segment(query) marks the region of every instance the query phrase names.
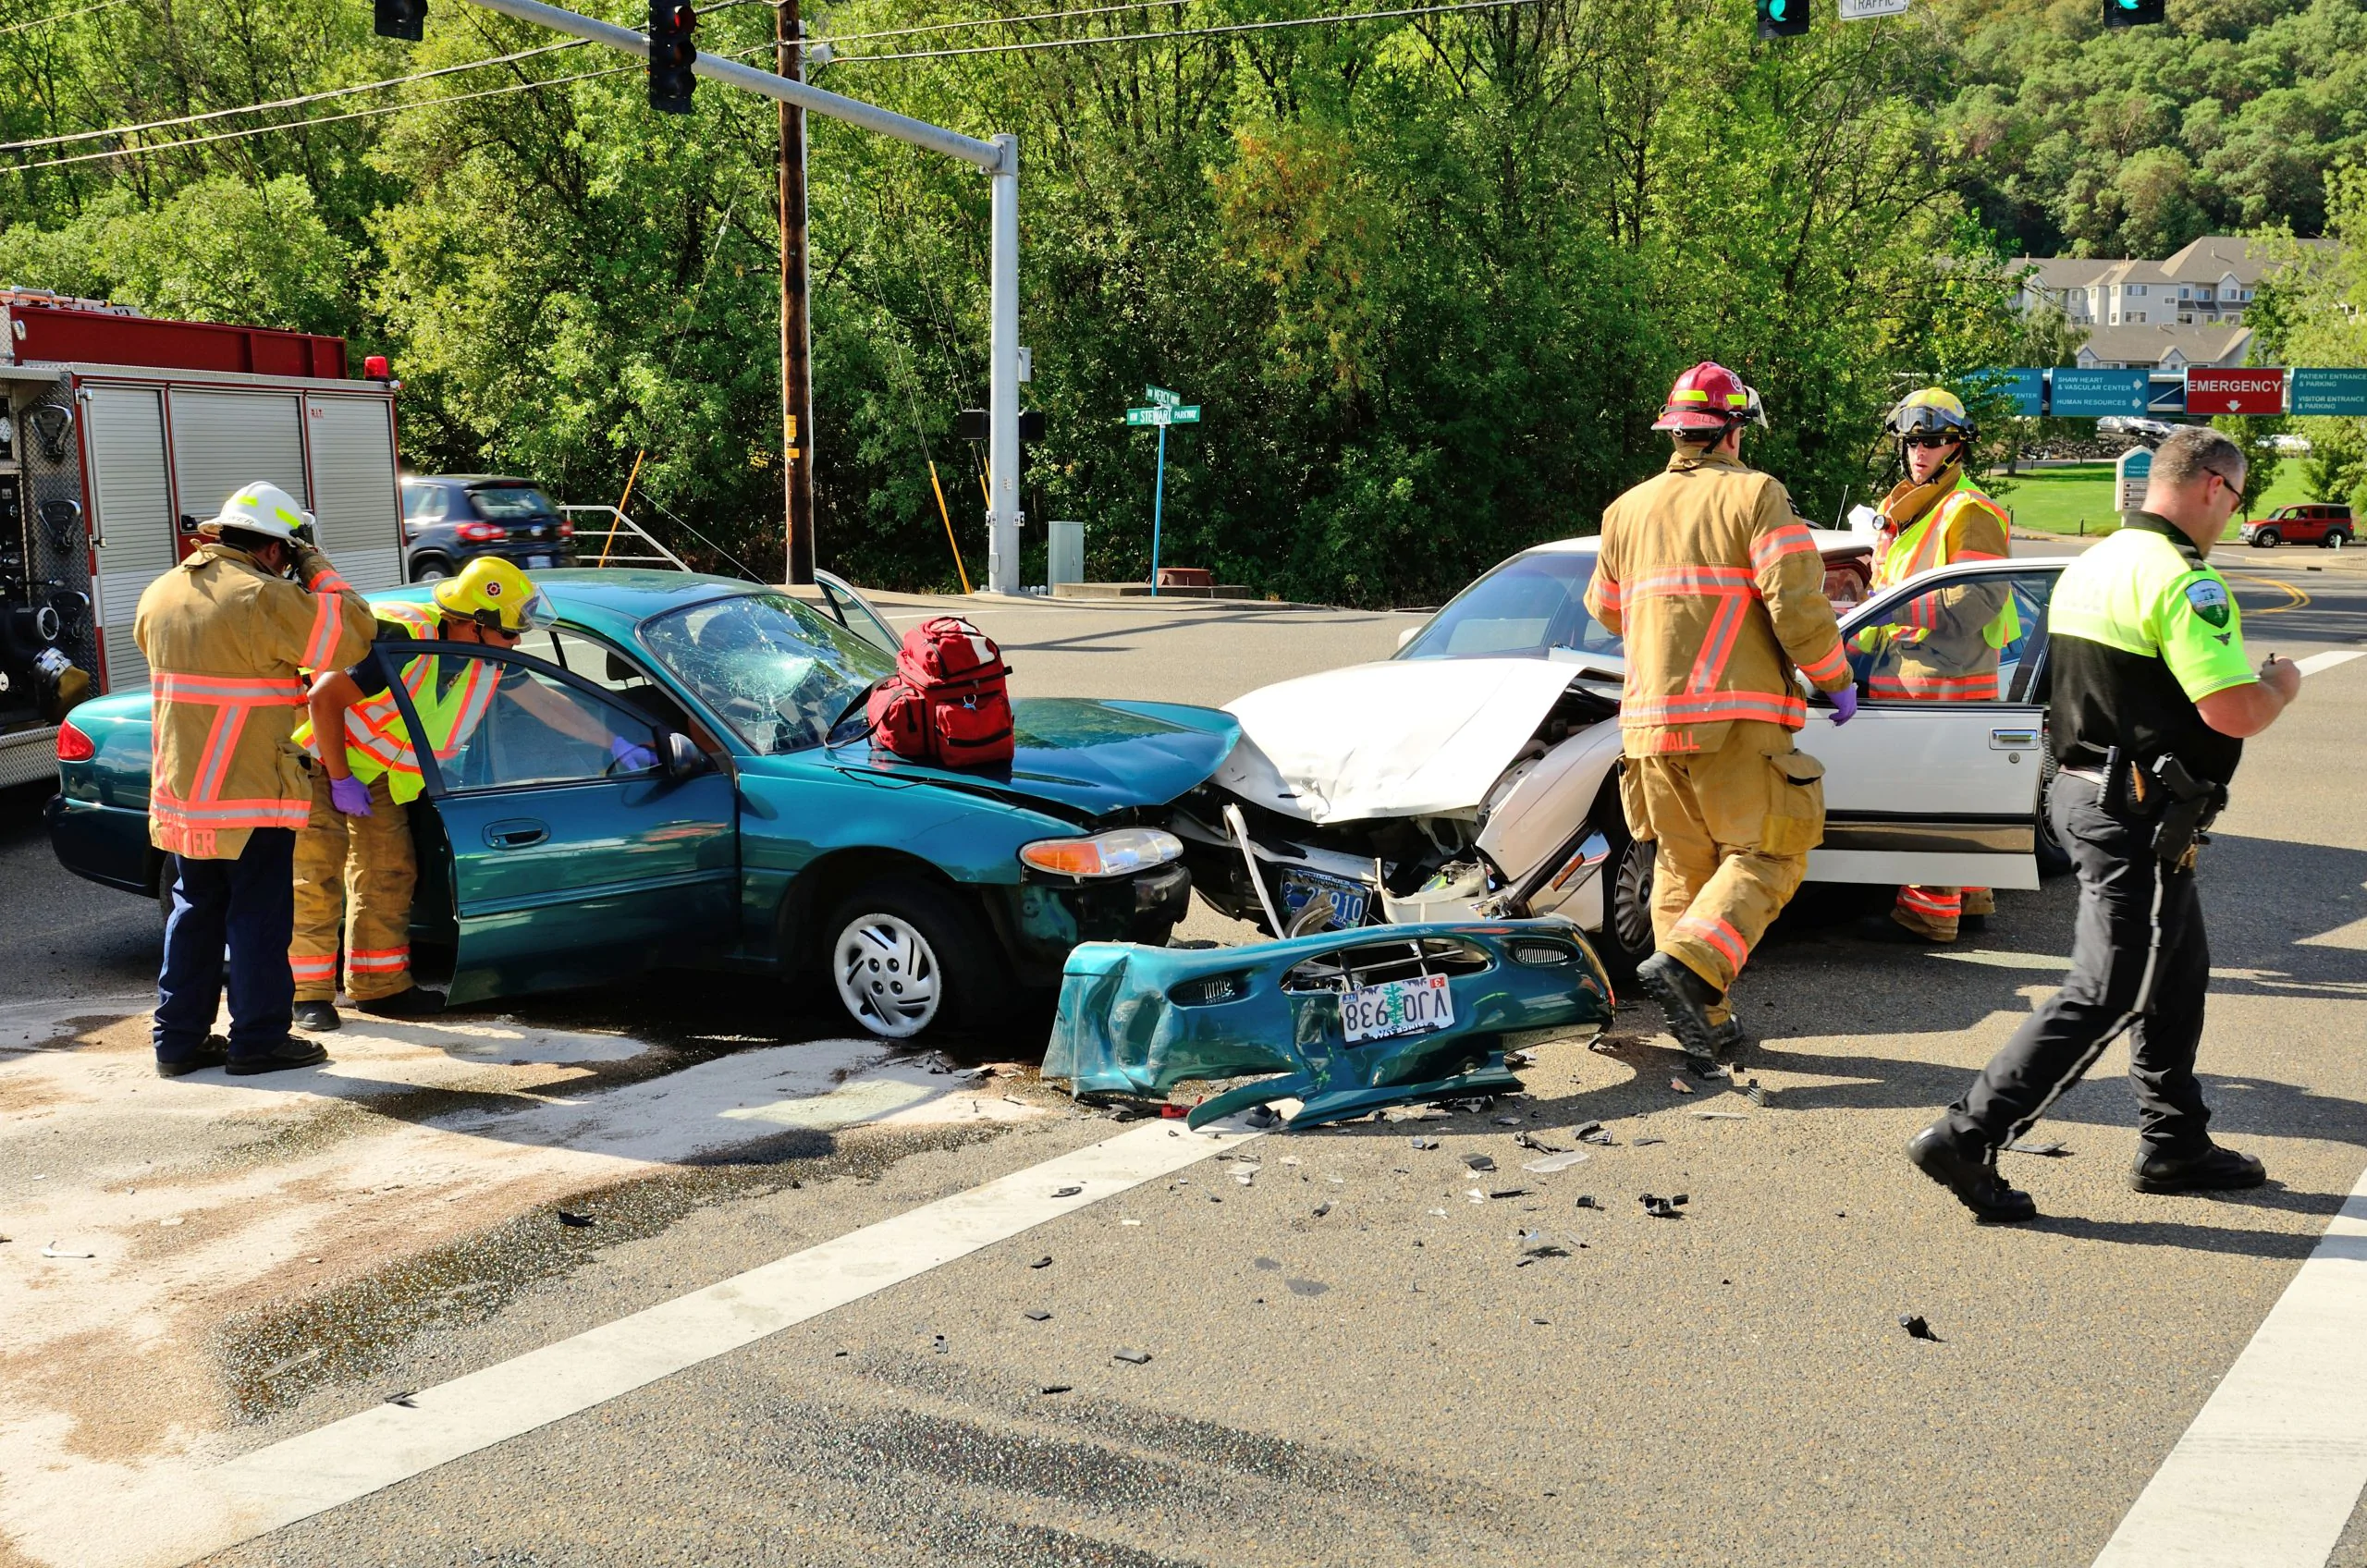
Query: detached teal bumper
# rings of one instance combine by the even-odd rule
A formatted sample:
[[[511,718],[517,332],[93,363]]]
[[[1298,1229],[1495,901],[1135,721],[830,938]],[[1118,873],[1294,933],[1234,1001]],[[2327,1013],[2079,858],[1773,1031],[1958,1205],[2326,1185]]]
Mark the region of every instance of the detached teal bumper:
[[[1161,1096],[1181,1082],[1269,1075],[1205,1101],[1189,1118],[1194,1125],[1273,1100],[1299,1099],[1293,1126],[1341,1120],[1387,1106],[1498,1092],[1520,1086],[1502,1063],[1505,1035],[1608,1024],[1613,990],[1599,961],[1576,927],[1558,920],[1371,927],[1229,949],[1169,949],[1099,942],[1079,947],[1068,959],[1043,1075],[1069,1079],[1073,1092]],[[1402,1019],[1391,1011],[1409,987],[1373,990],[1404,981],[1435,993],[1441,976],[1451,1018]],[[1383,1035],[1350,1042],[1343,1013],[1353,1007]]]

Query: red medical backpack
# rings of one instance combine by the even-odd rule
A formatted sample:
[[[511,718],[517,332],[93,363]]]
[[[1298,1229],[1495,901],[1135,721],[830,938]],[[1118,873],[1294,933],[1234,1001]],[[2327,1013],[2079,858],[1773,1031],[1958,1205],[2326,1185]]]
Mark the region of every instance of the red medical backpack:
[[[1008,668],[997,645],[964,619],[933,618],[905,634],[898,656],[896,677],[871,693],[866,711],[876,741],[899,756],[955,769],[1010,763],[1013,754],[1013,717],[1007,689]]]

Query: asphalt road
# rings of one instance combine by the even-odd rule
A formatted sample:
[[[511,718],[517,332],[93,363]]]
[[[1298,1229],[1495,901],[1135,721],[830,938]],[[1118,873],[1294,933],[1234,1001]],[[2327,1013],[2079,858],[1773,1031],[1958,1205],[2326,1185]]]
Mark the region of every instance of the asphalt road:
[[[2069,941],[2070,886],[2005,895],[1988,933],[1944,954],[1871,949],[1846,934],[1846,896],[1805,899],[1756,958],[1739,997],[1767,1045],[1755,1068],[1770,1103],[1669,1087],[1678,1060],[1647,1009],[1625,1010],[1607,1049],[1547,1046],[1523,1098],[1478,1113],[1263,1137],[1075,1208],[793,1326],[205,1559],[220,1564],[1066,1563],[2083,1562],[2092,1560],[2271,1312],[2367,1165],[2367,1101],[2356,1071],[2367,992],[2367,827],[2344,785],[2367,770],[2367,658],[2312,677],[2303,703],[2252,747],[2205,872],[2216,978],[2203,1064],[2221,1136],[2268,1159],[2271,1186],[2220,1200],[2141,1197],[2124,1184],[2134,1119],[2116,1047],[2045,1124],[2062,1157],[2008,1157],[2047,1217],[2027,1229],[1980,1230],[1896,1153],[2059,976]],[[47,1394],[71,1419],[0,1421],[0,1562],[104,1561],[133,1518],[74,1513],[97,1483],[159,1478],[288,1440],[486,1368],[1143,1126],[1073,1113],[1017,1076],[1019,1120],[815,1133],[607,1179],[553,1165],[501,1204],[429,1201],[398,1181],[335,1199],[418,1237],[349,1247],[326,1228],[238,1245],[271,1253],[201,1324],[168,1305],[232,1259],[153,1248],[123,1265],[122,1289],[152,1305],[89,1389]],[[549,999],[491,1021],[506,1028],[625,1032],[648,1050],[494,1091],[489,1070],[453,1087],[354,1099],[276,1142],[237,1132],[187,1176],[140,1175],[172,1159],[127,1100],[70,1123],[10,1072],[83,1070],[100,1096],[139,1084],[139,1025],[83,998],[138,992],[154,967],[153,911],[57,873],[19,798],[0,803],[0,1006],[85,1018],[39,1053],[0,1051],[0,1260],[24,1304],[76,1302],[75,1263],[39,1259],[12,1213],[82,1192],[94,1213],[184,1187],[191,1237],[276,1158],[347,1161],[466,1102],[501,1113],[612,1084],[652,1090],[828,1031],[776,990],[695,983]],[[1387,652],[1412,618],[1214,605],[998,604],[964,605],[1011,652],[1023,692],[1219,701],[1269,680]],[[2256,652],[2367,647],[2367,561],[2228,551]],[[1557,1145],[1591,1119],[1616,1139],[1569,1171],[1528,1176],[1516,1132]],[[2367,1565],[2367,1519],[2355,1514],[2329,1562]],[[1647,1219],[1641,1193],[1687,1194],[1682,1219]],[[0,1338],[0,1383],[45,1387]],[[1041,1050],[1017,1037],[974,1042],[979,1059]],[[1496,1161],[1476,1202],[1465,1154]],[[1526,1229],[1568,1254],[1523,1260]],[[212,1137],[198,1100],[176,1138]],[[1898,1316],[1924,1317],[1938,1341],[1908,1338]],[[897,618],[942,606],[889,596]]]

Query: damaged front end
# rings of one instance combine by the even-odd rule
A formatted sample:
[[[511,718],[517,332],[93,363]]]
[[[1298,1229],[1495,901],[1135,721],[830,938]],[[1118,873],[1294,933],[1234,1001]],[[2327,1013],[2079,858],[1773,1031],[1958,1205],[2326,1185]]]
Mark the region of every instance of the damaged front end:
[[[1502,1092],[1521,1086],[1503,1063],[1506,1035],[1535,1031],[1600,1032],[1612,1019],[1613,989],[1590,946],[1566,921],[1450,922],[1318,935],[1235,948],[1169,949],[1099,943],[1081,946],[1069,957],[1043,1075],[1069,1080],[1073,1093],[1161,1096],[1179,1083],[1265,1075],[1204,1101],[1187,1119],[1194,1127],[1252,1107],[1292,1098],[1302,1103],[1290,1123],[1300,1127],[1352,1118],[1383,1107]]]

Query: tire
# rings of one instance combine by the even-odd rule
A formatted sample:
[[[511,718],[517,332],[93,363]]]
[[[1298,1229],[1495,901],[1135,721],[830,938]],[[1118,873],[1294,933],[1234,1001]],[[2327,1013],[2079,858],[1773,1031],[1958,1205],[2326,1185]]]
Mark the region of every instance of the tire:
[[[2277,546],[2282,541],[2281,532],[2274,528],[2263,528],[2256,531],[2252,541],[2255,547],[2269,548]]]
[[[2041,782],[2034,825],[2034,849],[2038,870],[2042,879],[2062,876],[2073,869],[2069,852],[2053,828],[2050,808],[2051,792],[2058,767],[2049,746],[2041,751]]]
[[[2340,549],[2348,546],[2350,541],[2350,536],[2347,530],[2329,530],[2322,543],[2323,546],[2331,549]]]
[[[411,580],[415,583],[433,582],[448,577],[453,574],[451,562],[444,556],[430,554],[419,557],[412,563]]]
[[[1656,847],[1651,841],[1639,843],[1631,837],[1623,816],[1617,814],[1615,797],[1613,809],[1603,823],[1603,834],[1611,848],[1602,866],[1603,924],[1596,940],[1597,952],[1615,982],[1632,980],[1636,966],[1656,950],[1650,910]]]
[[[914,877],[885,877],[863,886],[839,904],[822,928],[828,945],[820,956],[827,980],[852,1023],[877,1038],[901,1041],[948,1032],[981,1018],[999,957],[993,938],[981,919],[943,888]]]

